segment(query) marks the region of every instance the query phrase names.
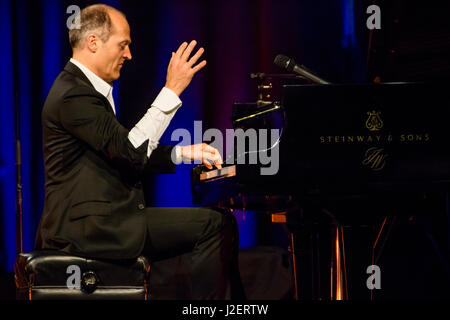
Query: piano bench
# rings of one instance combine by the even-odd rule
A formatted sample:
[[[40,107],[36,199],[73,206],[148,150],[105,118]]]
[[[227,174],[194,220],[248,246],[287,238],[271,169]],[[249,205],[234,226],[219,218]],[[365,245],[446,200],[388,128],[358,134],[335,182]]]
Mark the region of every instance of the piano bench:
[[[95,259],[72,255],[56,250],[38,250],[27,253],[20,253],[17,257],[14,268],[16,289],[16,298],[20,300],[100,300],[104,299],[137,300],[148,300],[149,296],[148,284],[150,272],[150,265],[146,257],[142,256],[131,260],[111,260]]]

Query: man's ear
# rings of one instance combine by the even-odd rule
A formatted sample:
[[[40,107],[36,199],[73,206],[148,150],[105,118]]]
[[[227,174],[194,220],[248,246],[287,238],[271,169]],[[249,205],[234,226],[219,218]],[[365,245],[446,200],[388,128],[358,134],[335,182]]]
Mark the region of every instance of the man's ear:
[[[97,43],[98,45],[98,40],[99,40],[97,35],[93,34],[89,34],[86,38],[85,43],[87,48],[93,53],[95,53],[96,52],[98,48]]]

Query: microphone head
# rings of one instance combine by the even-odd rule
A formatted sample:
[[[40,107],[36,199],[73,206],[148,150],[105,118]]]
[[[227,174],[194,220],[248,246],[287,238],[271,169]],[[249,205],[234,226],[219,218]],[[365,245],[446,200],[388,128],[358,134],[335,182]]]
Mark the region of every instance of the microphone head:
[[[277,55],[274,60],[274,64],[281,68],[288,70],[286,71],[292,72],[296,64],[294,60],[286,56],[282,55]]]

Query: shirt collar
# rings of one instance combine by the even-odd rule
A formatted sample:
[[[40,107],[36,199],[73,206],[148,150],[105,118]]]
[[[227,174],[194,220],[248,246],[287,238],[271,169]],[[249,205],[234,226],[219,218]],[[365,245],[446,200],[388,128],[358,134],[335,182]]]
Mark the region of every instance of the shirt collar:
[[[81,70],[89,80],[96,90],[106,98],[111,94],[112,96],[112,93],[113,87],[94,73],[81,63],[71,57],[70,62],[74,64],[81,69]]]

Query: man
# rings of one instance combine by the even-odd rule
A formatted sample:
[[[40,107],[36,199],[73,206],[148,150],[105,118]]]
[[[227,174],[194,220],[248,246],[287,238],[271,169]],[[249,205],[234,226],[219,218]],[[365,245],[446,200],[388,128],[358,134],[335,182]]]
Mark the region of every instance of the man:
[[[194,74],[206,65],[206,60],[196,64],[203,52],[202,47],[190,58],[196,42],[184,43],[172,54],[167,71],[166,84],[145,115],[130,131],[121,126],[115,117],[115,109],[112,94],[112,82],[119,78],[122,65],[132,58],[130,50],[130,28],[123,13],[107,5],[91,5],[80,12],[81,28],[69,30],[69,38],[73,51],[73,56],[55,81],[46,99],[42,113],[44,159],[46,180],[44,209],[36,238],[36,248],[50,248],[91,257],[113,259],[134,258],[142,254],[150,256],[153,261],[162,256],[191,253],[191,299],[221,299],[230,298],[230,272],[237,269],[237,256],[235,226],[232,215],[205,208],[145,208],[141,179],[147,171],[173,171],[175,166],[171,158],[180,163],[182,159],[201,160],[210,168],[214,165],[220,169],[222,160],[217,150],[205,144],[180,147],[159,146],[158,141],[181,104],[180,95],[189,84]]]

